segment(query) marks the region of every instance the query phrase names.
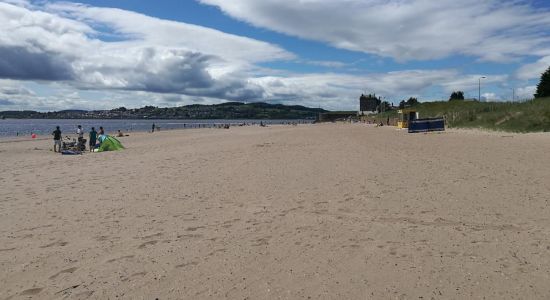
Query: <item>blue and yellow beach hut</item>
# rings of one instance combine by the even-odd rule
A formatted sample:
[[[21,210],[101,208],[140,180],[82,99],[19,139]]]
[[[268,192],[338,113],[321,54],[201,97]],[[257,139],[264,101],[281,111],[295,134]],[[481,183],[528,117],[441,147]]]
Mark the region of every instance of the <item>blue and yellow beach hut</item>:
[[[398,118],[397,127],[401,129],[402,128],[408,128],[409,124],[409,122],[415,120],[419,118],[418,113],[418,112],[412,109],[402,109],[398,110]]]

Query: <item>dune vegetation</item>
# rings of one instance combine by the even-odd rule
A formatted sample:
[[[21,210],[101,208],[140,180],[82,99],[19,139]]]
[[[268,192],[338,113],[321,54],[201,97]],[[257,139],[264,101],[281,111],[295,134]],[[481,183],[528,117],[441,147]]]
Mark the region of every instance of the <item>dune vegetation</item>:
[[[447,121],[447,126],[453,128],[477,128],[501,131],[518,132],[550,132],[550,98],[540,98],[522,102],[489,102],[467,101],[446,101],[428,102],[420,103],[408,108],[417,110],[421,118],[436,117],[444,116]],[[376,115],[376,119],[384,120],[388,117],[393,118],[397,116],[397,112],[394,110]]]

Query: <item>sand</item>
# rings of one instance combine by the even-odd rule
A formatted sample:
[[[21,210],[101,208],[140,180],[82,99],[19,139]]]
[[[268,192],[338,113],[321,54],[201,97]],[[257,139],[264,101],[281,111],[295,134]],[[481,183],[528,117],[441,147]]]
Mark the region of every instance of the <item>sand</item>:
[[[53,154],[51,141],[0,142],[0,299],[221,299],[550,299],[550,135],[449,131],[439,134],[409,134],[391,127],[376,128],[358,124],[321,124],[313,125],[205,129],[133,134],[122,139],[126,151],[68,156]]]

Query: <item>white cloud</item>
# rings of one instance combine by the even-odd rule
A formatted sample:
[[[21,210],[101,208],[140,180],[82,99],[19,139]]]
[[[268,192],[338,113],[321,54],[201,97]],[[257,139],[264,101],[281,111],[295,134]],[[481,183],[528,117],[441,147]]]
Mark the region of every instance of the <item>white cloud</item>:
[[[528,86],[519,88],[515,90],[515,93],[516,99],[520,100],[533,99],[536,92],[536,86],[532,85],[534,86]]]
[[[32,95],[36,95],[34,92],[25,87],[21,85],[12,85],[5,84],[5,85],[0,87],[0,95],[7,97],[15,95],[15,96],[20,95],[27,96]]]
[[[186,23],[160,19],[129,11],[113,8],[93,7],[79,4],[61,3],[51,3],[45,6],[48,11],[72,19],[76,19],[91,26],[101,25],[106,26],[122,39],[128,39],[117,43],[108,44],[117,49],[139,45],[154,45],[164,48],[192,51],[224,58],[228,60],[236,60],[244,62],[253,62],[268,61],[294,58],[292,54],[275,45],[249,38],[226,33],[210,28]]]
[[[492,84],[500,83],[504,83],[508,79],[508,75],[492,75],[488,76],[477,74],[470,75],[457,76],[441,84],[445,91],[449,92],[461,90],[462,91],[476,91],[476,99],[480,83],[482,87]]]
[[[533,63],[524,65],[520,67],[516,73],[516,76],[520,79],[528,80],[533,79],[540,79],[542,73],[544,73],[550,66],[550,56],[546,56]]]
[[[411,96],[417,96],[433,88],[450,87],[456,82],[468,83],[473,76],[464,76],[453,70],[428,71],[424,70],[410,70],[404,71],[372,74],[364,76],[349,75],[333,73],[319,74],[295,74],[249,77],[246,81],[249,88],[257,90],[256,98],[240,98],[244,101],[262,101],[274,103],[297,104],[336,110],[353,110],[357,109],[359,95],[364,92],[374,93],[396,103]],[[78,90],[73,86],[62,83],[42,83],[34,84],[34,90],[24,86],[24,82],[18,81],[11,81],[10,88],[5,89],[9,94],[3,94],[0,90],[0,99],[9,100],[11,104],[0,104],[0,110],[18,109],[56,110],[73,108],[86,109],[99,109],[123,106],[130,108],[148,105],[165,106],[173,106],[197,103],[206,104],[220,103],[229,99],[223,97],[203,95],[189,95],[173,93],[158,93],[135,90],[100,89],[96,90]],[[421,96],[420,101],[427,101]],[[41,89],[41,93],[35,92]],[[14,91],[20,91],[17,95]]]
[[[490,92],[488,93],[483,93],[481,96],[482,101],[497,101],[502,99],[501,97],[494,93]]]
[[[480,0],[344,0],[338,1],[316,0],[299,1],[291,0],[197,0],[202,3],[219,7],[223,12],[233,17],[255,25],[298,37],[325,42],[339,48],[369,53],[401,60],[427,60],[445,57],[456,54],[472,55],[483,60],[502,61],[521,56],[547,52],[550,39],[550,11],[531,7],[523,1]]]
[[[302,62],[310,65],[325,67],[330,68],[342,68],[349,65],[349,64],[343,62],[337,61],[330,61],[322,60],[324,61],[314,60],[306,60]]]
[[[338,74],[308,74],[302,75],[294,74],[288,77],[276,76],[259,77],[251,80],[265,90],[265,97],[271,101],[284,102],[292,104],[300,103],[312,107],[320,106],[329,109],[357,109],[359,95],[364,92],[376,94],[396,103],[400,100],[420,94],[431,88],[437,88],[443,86],[452,86],[453,81],[458,80],[466,83],[470,78],[465,78],[454,70],[429,71],[423,70],[404,71],[373,74],[361,76]]]
[[[375,92],[391,101],[397,101],[429,91],[442,89],[445,93],[455,90],[476,89],[479,75],[464,75],[455,70],[411,70],[363,75],[353,75],[333,73],[313,74],[300,74],[260,67],[260,63],[275,60],[293,60],[299,63],[318,65],[330,68],[338,68],[349,66],[343,62],[298,59],[292,54],[276,45],[199,26],[179,22],[163,20],[124,10],[92,7],[79,4],[38,2],[13,1],[0,3],[0,78],[10,78],[10,82],[0,80],[0,109],[25,109],[54,110],[75,108],[86,109],[98,109],[122,106],[135,107],[147,105],[170,106],[198,103],[208,104],[231,100],[248,101],[261,101],[312,106],[330,109],[356,109],[359,95],[364,91]],[[504,75],[491,75],[482,84],[502,83],[508,77]],[[318,10],[324,10],[331,2],[316,3],[321,0],[308,0],[297,3],[315,2]],[[387,49],[392,54],[392,45],[377,48],[382,43],[373,45],[375,51]],[[425,49],[412,50],[403,48],[404,57]],[[260,6],[271,3],[267,0],[254,4]],[[361,7],[363,2],[347,1]],[[445,53],[436,47],[433,51]],[[336,10],[336,17],[343,13]],[[375,27],[371,33],[376,35]],[[350,35],[342,31],[343,36]]]
[[[217,97],[227,99],[252,98],[261,97],[262,91],[256,86],[249,84],[241,74],[257,62],[293,58],[292,54],[274,45],[244,37],[232,35],[208,28],[178,22],[162,20],[131,12],[108,8],[98,8],[73,4],[48,4],[44,7],[39,6],[25,7],[0,2],[0,78],[31,80],[63,81],[83,89],[113,89],[147,91],[162,93],[178,93],[195,96]],[[118,39],[114,41],[104,41],[98,38],[103,34],[114,34]]]

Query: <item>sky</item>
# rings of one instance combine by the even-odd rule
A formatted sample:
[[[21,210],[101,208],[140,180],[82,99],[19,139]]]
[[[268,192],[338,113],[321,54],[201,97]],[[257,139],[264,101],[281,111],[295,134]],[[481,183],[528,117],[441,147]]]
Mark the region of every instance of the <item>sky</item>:
[[[230,101],[295,104],[332,110],[357,110],[361,93],[373,93],[394,104],[413,96],[423,101],[447,100],[452,91],[463,90],[467,98],[477,98],[480,92],[482,101],[522,100],[532,98],[541,74],[550,66],[550,0],[243,0],[90,0],[77,2],[45,0],[0,0],[0,110],[39,110],[135,108],[150,105],[162,107],[195,104],[212,104]]]

